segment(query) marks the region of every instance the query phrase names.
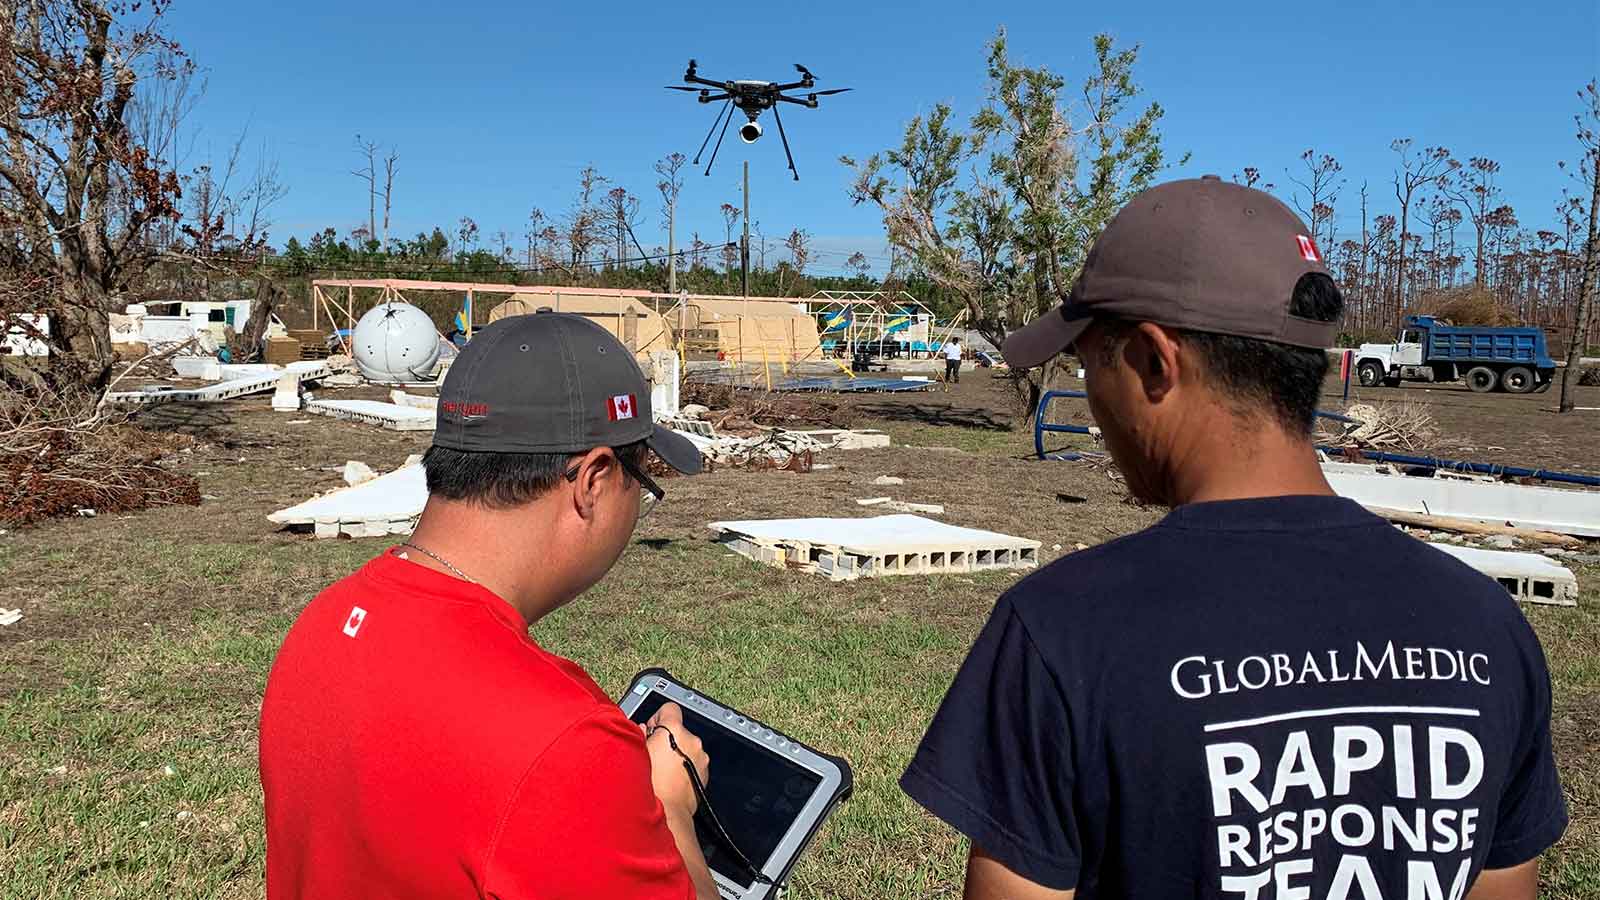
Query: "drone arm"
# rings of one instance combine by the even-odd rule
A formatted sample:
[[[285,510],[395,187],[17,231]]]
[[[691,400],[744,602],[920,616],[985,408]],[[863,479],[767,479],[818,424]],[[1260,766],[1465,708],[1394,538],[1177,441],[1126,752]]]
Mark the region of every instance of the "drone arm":
[[[684,80],[689,83],[704,85],[720,89],[725,89],[728,83],[724,81],[714,81],[700,77],[691,73],[686,73]]]
[[[724,93],[716,94],[702,95],[698,98],[698,102],[703,103],[708,103],[730,99],[731,95]]]
[[[796,82],[776,84],[772,85],[771,89],[778,91],[784,91],[800,89],[810,89],[816,84],[812,81],[801,80]]]
[[[799,105],[810,108],[816,108],[818,105],[817,101],[779,95],[776,99],[780,101]]]

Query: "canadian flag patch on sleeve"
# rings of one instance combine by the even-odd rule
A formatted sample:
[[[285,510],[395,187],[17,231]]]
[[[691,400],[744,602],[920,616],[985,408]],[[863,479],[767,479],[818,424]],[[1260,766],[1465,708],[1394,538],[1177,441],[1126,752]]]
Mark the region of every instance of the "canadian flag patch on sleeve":
[[[631,394],[614,395],[608,399],[608,415],[610,422],[635,418],[636,410],[635,396]]]

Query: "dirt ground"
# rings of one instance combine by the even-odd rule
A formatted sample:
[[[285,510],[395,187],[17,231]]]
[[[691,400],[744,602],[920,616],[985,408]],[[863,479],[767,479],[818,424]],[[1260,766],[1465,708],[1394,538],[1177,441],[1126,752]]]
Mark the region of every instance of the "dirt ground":
[[[1352,383],[1348,403],[1406,402],[1422,404],[1434,417],[1439,433],[1429,448],[1432,455],[1448,459],[1600,475],[1600,409],[1580,410],[1563,415],[1556,413],[1559,389],[1533,394],[1475,394],[1463,385],[1404,384],[1397,388],[1364,388]],[[1023,429],[1024,412],[1007,378],[994,370],[980,369],[963,373],[960,384],[938,385],[930,392],[845,395],[868,418],[916,424],[997,430],[1022,429],[1014,438],[1019,451],[1032,451],[1032,426]],[[1054,401],[1048,419],[1056,423],[1092,424],[1085,401],[1063,398]],[[1346,407],[1342,384],[1334,374],[1325,381],[1320,409],[1336,413]],[[1600,407],[1600,387],[1577,387],[1577,407]],[[1047,435],[1047,447],[1068,442],[1059,435]],[[1063,386],[1081,390],[1081,381]]]

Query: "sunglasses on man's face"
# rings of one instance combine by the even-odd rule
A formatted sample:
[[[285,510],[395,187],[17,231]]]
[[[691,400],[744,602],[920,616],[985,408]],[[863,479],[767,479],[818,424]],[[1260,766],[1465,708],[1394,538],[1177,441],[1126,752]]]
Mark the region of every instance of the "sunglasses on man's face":
[[[623,451],[612,447],[615,456],[622,469],[640,485],[641,493],[638,518],[642,519],[650,513],[665,496],[664,490],[637,466],[629,460]],[[575,466],[565,473],[565,478],[570,482],[575,481],[580,466]]]

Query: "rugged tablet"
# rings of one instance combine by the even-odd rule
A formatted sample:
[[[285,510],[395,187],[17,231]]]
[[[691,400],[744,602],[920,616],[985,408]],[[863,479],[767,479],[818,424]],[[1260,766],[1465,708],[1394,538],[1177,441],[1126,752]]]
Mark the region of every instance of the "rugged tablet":
[[[836,804],[850,794],[853,776],[846,760],[824,754],[683,685],[661,668],[638,673],[619,705],[632,721],[644,723],[667,701],[682,707],[685,726],[700,739],[711,762],[711,773],[696,821],[697,836],[722,896],[731,900],[772,900],[783,885],[794,863]]]

